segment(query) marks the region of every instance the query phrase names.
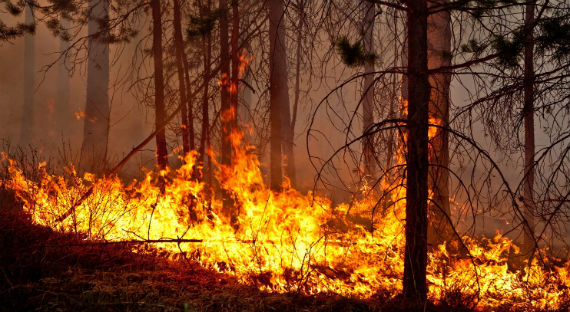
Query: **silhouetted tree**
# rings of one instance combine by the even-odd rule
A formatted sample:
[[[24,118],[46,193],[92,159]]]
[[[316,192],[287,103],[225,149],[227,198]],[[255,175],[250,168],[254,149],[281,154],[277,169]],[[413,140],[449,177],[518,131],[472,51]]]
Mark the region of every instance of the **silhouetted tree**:
[[[407,70],[408,80],[408,89],[407,148],[406,161],[407,165],[406,184],[406,217],[405,234],[406,238],[404,262],[403,293],[405,297],[422,304],[426,299],[427,293],[426,275],[427,257],[427,230],[428,226],[427,211],[428,189],[428,111],[430,92],[430,87],[428,79],[427,54],[427,22],[428,12],[426,0],[408,0],[407,4],[408,66]]]
[[[110,111],[108,91],[109,85],[109,9],[110,4],[108,0],[89,0],[88,43],[87,87],[83,137],[80,165],[83,170],[98,173],[104,172],[106,163],[110,122]]]
[[[158,130],[162,126],[165,121],[164,84],[163,70],[162,31],[161,5],[160,0],[151,0],[150,4],[152,12],[152,46],[154,65],[155,116],[155,126]],[[157,164],[159,169],[164,169],[168,166],[165,130],[162,128],[156,136],[156,141],[157,149],[156,153],[157,159]]]
[[[282,167],[283,159],[282,155],[283,139],[283,130],[284,106],[289,111],[286,61],[285,46],[285,27],[283,18],[284,14],[284,8],[281,0],[269,0],[269,21],[270,65],[270,89],[270,121],[271,125],[270,162],[271,172],[270,185],[273,190],[280,190],[282,186]]]

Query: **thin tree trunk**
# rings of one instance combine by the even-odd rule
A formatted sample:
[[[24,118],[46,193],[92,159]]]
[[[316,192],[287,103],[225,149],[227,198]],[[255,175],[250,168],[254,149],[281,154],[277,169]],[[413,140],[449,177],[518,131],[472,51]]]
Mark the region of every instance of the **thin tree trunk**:
[[[270,35],[271,44],[274,44],[275,61],[273,64],[276,74],[275,78],[279,80],[277,83],[279,87],[279,105],[281,112],[281,152],[282,150],[281,164],[284,166],[285,174],[292,182],[295,178],[295,168],[293,151],[294,147],[294,129],[292,128],[290,108],[290,102],[288,88],[288,74],[286,48],[285,23],[285,13],[283,3],[280,2],[278,17],[276,15],[274,22],[276,27],[274,40]],[[271,20],[270,23],[270,32],[272,32],[271,27]]]
[[[180,0],[173,0],[173,20],[175,53],[176,55],[176,62],[179,86],[179,91],[181,110],[181,131],[183,151],[185,156],[190,151],[188,131],[188,123],[187,100],[186,94],[187,86],[186,87],[185,70],[183,61],[184,55],[184,47],[181,26]]]
[[[394,160],[394,130],[388,130],[387,148],[386,159],[386,167],[388,171],[392,167],[392,163]],[[388,119],[394,119],[397,102],[397,75],[393,75],[392,87],[392,91],[389,109],[388,115]],[[394,61],[393,66],[396,67],[398,66],[398,56],[402,56],[398,51],[398,21],[397,17],[398,12],[396,9],[393,16],[394,28],[394,38],[393,42],[394,46]],[[386,176],[390,179],[390,175]]]
[[[231,65],[231,84],[230,89],[231,131],[237,130],[237,121],[238,95],[239,85],[238,87],[239,77],[240,54],[239,49],[239,12],[238,1],[231,1],[232,13],[232,22],[231,45],[231,56],[232,60]]]
[[[228,14],[228,5],[227,0],[219,0],[219,8],[222,12],[219,22],[220,38],[220,61],[221,83],[221,121],[222,129],[221,152],[221,163],[228,166],[231,165],[231,142],[230,138],[231,124],[231,119],[227,115],[231,114],[230,109],[231,109],[229,88],[230,78],[230,53],[228,33],[229,29]]]
[[[290,179],[291,183],[295,178],[294,149],[294,130],[292,127],[290,107],[290,101],[288,89],[288,76],[286,48],[285,26],[284,11],[279,21],[278,27],[283,29],[278,30],[277,45],[276,49],[278,49],[278,57],[276,65],[279,67],[279,78],[280,80],[279,85],[283,88],[283,92],[280,92],[281,122],[282,163],[285,171],[285,175]]]
[[[109,86],[109,46],[108,29],[101,28],[101,25],[105,25],[109,17],[109,0],[89,0],[89,6],[90,18],[88,24],[88,35],[90,36],[88,48],[87,90],[85,111],[83,145],[82,143],[80,166],[83,170],[97,173],[101,173],[105,171],[107,153],[110,121],[110,109],[108,92]]]
[[[429,159],[430,165],[428,184],[434,194],[428,208],[430,222],[428,230],[428,243],[431,248],[436,246],[452,239],[452,225],[447,217],[450,216],[449,189],[449,159],[448,132],[439,128],[431,129],[434,134],[431,139]],[[427,30],[428,54],[428,68],[437,68],[451,65],[451,31],[450,27],[451,19],[449,10],[442,10],[437,13],[429,15]],[[439,126],[449,127],[449,101],[451,73],[436,73],[429,76],[431,88],[429,112],[431,118],[430,122]],[[437,2],[430,2],[430,6],[445,6],[450,0],[441,0]]]
[[[56,117],[56,125],[55,130],[58,135],[67,135],[71,129],[67,126],[71,123],[73,117],[69,103],[70,90],[69,83],[69,73],[66,64],[65,58],[63,58],[58,65],[57,80],[56,109],[55,107]],[[69,47],[69,41],[61,38],[60,39],[59,51],[62,52],[66,51]],[[60,24],[63,29],[69,29],[69,20],[60,15]]]
[[[161,5],[160,0],[151,0],[150,5],[152,10],[153,26],[153,44],[152,42],[154,65],[154,75],[155,97],[155,127],[159,127],[164,122],[165,116],[164,91],[163,65],[162,54],[162,33],[161,10]],[[158,168],[162,170],[166,168],[168,164],[165,131],[163,128],[156,136],[157,152],[156,152]]]
[[[195,138],[193,108],[193,103],[192,98],[188,95],[192,93],[191,88],[190,81],[189,66],[186,54],[184,50],[183,50],[183,60],[182,58],[184,69],[184,76],[186,88],[187,100],[187,119],[188,133],[189,149],[194,151],[195,147]]]
[[[34,138],[34,95],[35,81],[34,77],[35,73],[35,34],[26,33],[24,36],[25,45],[24,52],[24,100],[22,114],[22,119],[20,135],[20,144],[24,145],[32,143],[32,139]],[[35,24],[33,8],[28,4],[25,5],[25,24]]]
[[[230,59],[231,55],[228,36],[229,31],[228,4],[227,0],[219,0],[219,8],[222,12],[219,22],[220,36],[220,61],[221,83],[221,109],[220,114],[222,135],[221,138],[221,164],[227,166],[232,166],[232,155],[231,132],[233,125],[233,116],[236,113],[232,109],[230,90],[231,86],[230,67]],[[234,205],[231,196],[226,190],[222,189],[221,192],[223,204],[223,211],[225,215],[231,217]]]
[[[374,122],[373,108],[374,106],[374,75],[375,67],[373,62],[366,62],[364,66],[364,79],[362,87],[362,113],[363,133],[369,130]],[[364,49],[366,53],[373,53],[374,49],[374,42],[373,37],[375,14],[375,4],[371,1],[362,1],[361,5],[363,17],[362,21],[361,32],[363,35]],[[370,135],[364,138],[363,145],[363,151],[364,165],[363,172],[365,176],[370,177],[374,175],[375,167],[374,146],[373,137]]]
[[[206,151],[209,146],[209,91],[208,93],[209,87],[211,71],[210,65],[211,59],[211,38],[209,34],[204,34],[202,37],[203,63],[204,69],[204,88],[201,108],[202,114],[201,136],[200,141],[200,148],[199,152],[201,161],[205,164],[208,156],[207,157]],[[208,0],[207,5],[202,13],[206,16],[210,14],[210,0]]]
[[[270,121],[271,125],[270,152],[270,163],[271,171],[270,184],[272,189],[277,191],[282,189],[282,156],[281,149],[283,145],[283,125],[282,118],[284,117],[283,106],[287,105],[288,110],[288,93],[286,63],[285,44],[284,40],[285,36],[285,32],[283,19],[284,11],[283,3],[279,0],[269,0],[269,29],[270,51]]]
[[[523,192],[524,216],[529,226],[530,230],[525,227],[522,254],[528,257],[535,247],[535,243],[532,232],[534,229],[534,183],[535,173],[534,164],[535,144],[534,121],[534,85],[535,81],[534,64],[534,44],[533,31],[534,21],[535,1],[530,1],[525,6],[525,25],[524,58],[524,76],[523,80],[524,96],[524,105],[523,110],[525,138],[524,153],[524,169]]]
[[[428,108],[430,92],[427,69],[427,0],[409,0],[407,13],[408,21],[408,78],[409,88],[407,157],[406,220],[405,231],[406,241],[404,261],[403,293],[406,298],[421,304],[425,302],[427,293],[426,277],[427,255],[427,208],[428,190],[427,186],[428,170]]]
[[[302,34],[305,16],[304,9],[305,4],[303,0],[297,2],[298,16],[298,21],[296,43],[296,57],[295,80],[294,99],[291,117],[289,137],[291,144],[290,150],[292,150],[287,163],[288,175],[292,187],[296,188],[296,171],[294,147],[295,129],[297,118],[298,106],[300,99],[300,91],[301,75],[303,32]]]
[[[222,144],[222,161],[227,161],[223,164],[229,165],[233,165],[231,152],[233,144],[232,141],[232,133],[237,130],[238,87],[239,75],[239,53],[238,48],[239,26],[239,14],[238,1],[231,1],[232,16],[231,47],[231,76],[226,74],[227,84],[223,84],[222,88],[229,92],[229,106],[222,110],[223,143]],[[231,224],[237,227],[237,218],[238,212],[234,200],[226,190],[222,190],[223,204],[223,209],[226,215],[230,217]],[[228,20],[226,16],[226,29],[225,33],[226,37],[225,42],[226,46],[224,52],[226,59],[229,51],[227,49]],[[224,152],[227,153],[227,158],[224,158]]]

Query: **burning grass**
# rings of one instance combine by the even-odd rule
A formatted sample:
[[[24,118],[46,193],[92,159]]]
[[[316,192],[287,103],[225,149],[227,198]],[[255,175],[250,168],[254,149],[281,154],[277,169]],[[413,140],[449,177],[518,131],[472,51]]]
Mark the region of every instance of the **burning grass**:
[[[234,276],[206,269],[194,261],[173,260],[168,254],[149,245],[109,244],[86,244],[84,239],[74,234],[57,232],[50,228],[32,223],[29,215],[20,210],[9,192],[3,192],[0,213],[0,266],[2,275],[0,279],[0,311],[196,311],[301,311],[325,311],[338,310],[366,311],[377,310],[371,302],[334,296],[318,296],[310,297],[299,294],[274,294],[261,292],[257,288],[238,283]]]
[[[392,188],[389,210],[374,223],[374,231],[347,218],[348,212],[355,214],[374,210],[377,200],[371,196],[333,207],[328,199],[287,188],[279,193],[272,192],[263,182],[259,162],[250,148],[240,148],[237,137],[234,145],[235,163],[232,167],[219,166],[217,177],[222,188],[231,194],[239,212],[237,226],[222,211],[222,203],[213,197],[205,184],[194,179],[195,154],[188,155],[179,169],[160,172],[160,180],[150,171],[144,180],[125,184],[116,177],[99,179],[90,174],[80,177],[71,170],[66,178],[49,174],[40,164],[40,178],[32,180],[25,177],[16,162],[10,161],[8,178],[2,182],[2,187],[15,193],[35,223],[62,231],[80,234],[83,240],[99,242],[129,241],[130,254],[143,254],[149,251],[132,242],[152,241],[172,261],[199,263],[202,267],[231,276],[242,285],[248,285],[269,294],[292,293],[308,295],[334,294],[346,297],[384,302],[395,300],[402,287],[403,263],[404,190],[401,183]],[[507,238],[499,236],[482,241],[467,237],[463,238],[472,257],[451,256],[444,246],[431,252],[428,269],[429,299],[438,306],[453,309],[526,311],[531,310],[567,310],[570,300],[569,264],[556,266],[547,259],[540,263],[536,260],[529,266],[516,270],[508,266],[508,254],[517,247]],[[161,186],[156,180],[167,181]]]

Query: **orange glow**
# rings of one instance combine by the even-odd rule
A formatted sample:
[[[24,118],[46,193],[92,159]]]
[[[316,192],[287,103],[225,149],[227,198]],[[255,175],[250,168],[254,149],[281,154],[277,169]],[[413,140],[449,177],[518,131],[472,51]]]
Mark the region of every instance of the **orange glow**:
[[[79,111],[81,112],[75,112],[75,117],[77,120],[81,120],[81,119],[86,117],[86,113],[83,111]]]
[[[156,174],[150,171],[144,179],[126,184],[117,178],[97,178],[89,173],[80,178],[73,171],[70,179],[48,174],[42,164],[39,169],[42,173],[40,180],[27,180],[16,162],[9,160],[10,179],[3,182],[3,186],[14,191],[36,223],[67,231],[77,231],[94,240],[198,239],[196,243],[160,243],[154,245],[176,256],[183,255],[209,268],[235,275],[242,282],[270,292],[334,293],[362,298],[368,298],[381,292],[396,296],[402,289],[404,237],[405,189],[402,182],[391,193],[390,206],[379,220],[374,221],[374,230],[349,220],[346,215],[365,215],[374,209],[379,199],[373,193],[351,202],[333,206],[328,198],[301,193],[287,185],[281,193],[274,192],[265,184],[254,149],[243,142],[241,132],[234,131],[231,136],[235,154],[233,166],[227,167],[215,163],[218,169],[216,176],[222,188],[232,195],[239,211],[237,231],[223,212],[220,199],[212,199],[206,184],[192,179],[197,153],[193,151],[184,158],[184,164],[179,169],[168,169],[163,172],[166,182],[162,190],[156,182]],[[457,292],[476,303],[476,310],[487,311],[506,304],[514,308],[557,309],[569,295],[570,283],[569,267],[549,265],[547,269],[536,261],[518,272],[507,268],[507,251],[517,247],[509,239],[498,235],[492,239],[476,240],[468,237],[464,238],[474,259],[453,259],[443,246],[429,254],[428,278],[430,299],[436,303]],[[92,194],[64,222],[57,221],[86,191],[90,185],[94,187]]]

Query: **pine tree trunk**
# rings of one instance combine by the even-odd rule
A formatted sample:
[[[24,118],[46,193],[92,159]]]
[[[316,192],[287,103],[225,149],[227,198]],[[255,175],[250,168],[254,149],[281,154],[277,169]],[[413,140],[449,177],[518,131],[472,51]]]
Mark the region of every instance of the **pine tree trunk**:
[[[183,151],[185,156],[190,150],[188,130],[189,130],[188,122],[187,101],[186,93],[187,89],[185,75],[185,69],[183,60],[185,57],[183,40],[181,26],[180,0],[173,0],[173,20],[175,53],[176,55],[176,62],[179,86],[179,91],[181,110],[181,131]]]
[[[58,65],[57,80],[56,109],[55,107],[56,119],[55,131],[57,135],[69,135],[70,130],[69,125],[72,121],[73,116],[69,102],[70,91],[69,82],[69,73],[66,66],[65,58],[63,58]],[[62,52],[66,51],[69,47],[69,42],[66,40],[60,39],[59,51]],[[65,29],[69,28],[69,20],[60,15],[60,26]]]
[[[294,130],[292,127],[292,123],[290,109],[290,100],[288,90],[288,71],[286,62],[287,58],[286,53],[284,23],[283,17],[279,23],[279,27],[283,28],[283,31],[279,30],[278,36],[276,44],[277,45],[276,49],[279,49],[277,63],[279,74],[279,79],[283,81],[279,81],[280,88],[284,88],[280,94],[281,120],[282,163],[284,167],[285,175],[290,179],[291,183],[295,178],[294,149]]]
[[[230,138],[231,124],[231,119],[227,115],[231,114],[230,109],[231,109],[229,88],[230,80],[230,53],[228,33],[229,29],[228,14],[228,5],[227,0],[219,0],[219,8],[222,12],[219,22],[220,38],[220,61],[221,83],[221,118],[222,130],[221,153],[221,163],[228,166],[231,165],[231,142]]]
[[[220,38],[220,61],[221,83],[221,109],[220,114],[222,135],[221,138],[221,164],[227,166],[232,166],[232,153],[231,134],[235,112],[232,111],[232,100],[230,92],[231,87],[230,66],[230,61],[231,53],[229,43],[229,17],[228,4],[227,0],[219,0],[219,8],[222,12],[219,22]],[[226,190],[222,189],[221,192],[223,204],[223,211],[225,215],[231,217],[234,205],[231,196]]]
[[[231,65],[231,83],[230,92],[231,120],[231,131],[237,130],[237,118],[238,98],[239,85],[238,87],[239,77],[240,56],[239,47],[239,12],[238,1],[231,1],[232,13],[232,22],[231,45],[231,56],[232,60]]]
[[[110,121],[110,109],[108,92],[109,86],[109,53],[108,30],[100,27],[109,17],[109,0],[89,0],[89,6],[90,18],[88,24],[88,34],[90,37],[88,44],[87,94],[86,99],[83,142],[81,152],[80,166],[83,170],[101,174],[105,170],[107,153]]]
[[[525,256],[530,256],[535,247],[535,242],[533,238],[534,222],[534,177],[535,173],[534,164],[535,144],[534,121],[534,85],[535,81],[534,64],[534,44],[533,31],[534,21],[535,1],[530,1],[525,6],[525,30],[524,53],[524,76],[523,80],[524,102],[523,111],[525,140],[524,151],[524,169],[523,192],[524,216],[530,228],[524,228],[524,239],[522,253]]]
[[[296,59],[295,80],[294,99],[291,117],[290,128],[288,136],[292,146],[290,148],[291,152],[288,158],[287,165],[288,170],[287,174],[290,180],[291,185],[294,189],[296,186],[296,171],[294,147],[295,129],[297,118],[298,107],[300,99],[301,66],[302,62],[302,50],[303,28],[305,16],[304,9],[304,0],[300,0],[297,4],[298,12],[298,18],[299,18],[297,27],[296,48]]]
[[[427,293],[426,277],[427,255],[427,208],[428,190],[427,186],[428,168],[428,108],[430,92],[427,69],[427,0],[408,0],[407,22],[408,28],[408,78],[409,88],[407,158],[406,217],[405,233],[406,241],[404,260],[403,293],[406,298],[421,304],[425,302]]]
[[[190,77],[189,70],[189,66],[186,53],[183,48],[183,56],[182,61],[184,69],[184,79],[186,87],[187,101],[187,118],[186,116],[187,123],[187,127],[189,146],[189,150],[195,150],[195,139],[193,103],[192,98],[188,98],[191,93]]]
[[[432,248],[452,239],[452,225],[447,217],[451,215],[449,199],[449,159],[448,132],[435,127],[435,135],[431,138],[429,159],[430,165],[428,183],[434,195],[428,207],[430,223],[428,230],[428,243]],[[434,14],[429,15],[428,20],[427,33],[428,55],[428,68],[433,69],[451,65],[451,31],[450,27],[451,19],[449,10],[442,10]],[[436,73],[429,76],[431,88],[429,112],[431,118],[429,122],[442,127],[449,127],[449,101],[451,73]],[[437,2],[430,2],[430,6],[446,6],[450,0],[441,0]]]
[[[284,11],[283,3],[279,0],[269,0],[269,29],[270,51],[270,121],[271,125],[270,152],[270,166],[271,172],[270,185],[273,190],[281,190],[282,186],[282,156],[281,149],[283,145],[283,125],[282,118],[284,117],[283,110],[283,106],[286,105],[288,110],[288,91],[286,65],[285,44],[284,40],[285,32],[283,19]]]
[[[374,75],[375,67],[373,62],[366,62],[364,66],[364,79],[362,87],[362,119],[363,133],[367,132],[374,122]],[[374,49],[374,42],[373,37],[375,14],[375,4],[371,1],[362,1],[361,5],[363,17],[361,31],[363,35],[364,49],[366,53],[373,53]],[[363,172],[365,176],[370,177],[374,175],[375,167],[374,145],[373,136],[369,135],[364,138],[363,147],[364,168]]]
[[[162,30],[161,5],[160,0],[151,0],[150,5],[152,10],[153,26],[153,40],[152,44],[154,65],[155,106],[155,127],[158,128],[164,123],[165,119],[164,88],[162,49]],[[166,140],[164,127],[156,136],[157,152],[156,150],[157,164],[158,168],[162,170],[168,166]]]
[[[276,18],[273,22],[276,28],[272,31],[270,20],[270,33],[274,33],[275,36],[272,40],[270,35],[271,45],[273,45],[275,56],[274,62],[272,63],[276,74],[274,78],[277,79],[279,102],[281,128],[280,134],[281,138],[281,164],[284,166],[285,174],[290,179],[295,179],[294,149],[294,138],[291,120],[290,103],[288,88],[288,73],[287,64],[286,45],[284,9],[283,3],[270,3],[270,10],[273,8],[275,10],[273,18]],[[270,11],[270,19],[272,16]]]
[[[35,81],[34,77],[35,73],[35,34],[26,33],[24,36],[25,45],[24,52],[24,100],[22,114],[22,119],[20,135],[20,144],[25,145],[30,144],[35,136],[34,131],[34,117],[35,107],[34,103]],[[35,24],[33,8],[30,5],[26,4],[25,9],[25,24]]]
[[[388,115],[388,119],[395,119],[396,106],[398,102],[398,76],[394,74],[392,80],[392,89]],[[402,55],[399,51],[398,40],[399,35],[398,24],[398,12],[396,9],[393,14],[394,40],[393,39],[394,55],[394,59],[393,66],[396,67],[398,66],[398,57]],[[394,132],[396,132],[392,129],[388,131],[387,146],[386,161],[386,165],[387,171],[391,169],[394,159],[395,154],[394,151]],[[391,182],[391,175],[388,173],[387,177]]]
[[[200,143],[200,148],[199,152],[202,163],[205,164],[208,156],[207,157],[206,151],[209,146],[209,91],[209,87],[211,71],[210,65],[211,59],[211,38],[209,34],[204,34],[202,37],[203,64],[204,68],[204,83],[203,96],[201,105],[202,119]],[[210,0],[208,0],[207,5],[203,12],[204,16],[210,15]]]

